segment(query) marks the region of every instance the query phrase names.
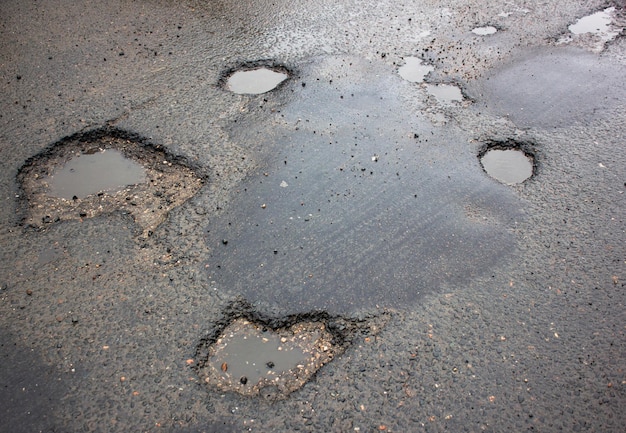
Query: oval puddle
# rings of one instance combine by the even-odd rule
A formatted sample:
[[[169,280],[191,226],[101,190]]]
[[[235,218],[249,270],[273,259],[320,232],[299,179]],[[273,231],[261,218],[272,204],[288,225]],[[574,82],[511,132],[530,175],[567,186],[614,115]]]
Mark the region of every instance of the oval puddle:
[[[274,89],[282,82],[288,78],[287,73],[279,72],[263,67],[252,70],[238,71],[230,76],[227,81],[227,88],[231,91],[238,94],[262,94]]]
[[[401,66],[398,70],[399,75],[405,80],[411,82],[417,83],[418,82],[422,82],[427,74],[434,70],[434,67],[430,65],[422,64],[422,60],[418,58],[412,57],[405,57],[405,65]]]
[[[503,183],[510,185],[522,183],[533,175],[533,162],[530,157],[526,155],[523,151],[515,149],[490,149],[480,159],[482,165],[486,173],[495,179]]]
[[[472,29],[472,33],[473,33],[480,36],[486,36],[495,34],[498,31],[496,27],[492,26],[485,26],[483,27],[479,27]]]
[[[67,199],[82,198],[102,192],[116,192],[129,185],[133,185],[146,181],[145,169],[133,160],[126,158],[119,150],[109,149],[91,154],[81,154],[71,159],[61,168],[55,172],[48,178],[49,194],[55,197]]]

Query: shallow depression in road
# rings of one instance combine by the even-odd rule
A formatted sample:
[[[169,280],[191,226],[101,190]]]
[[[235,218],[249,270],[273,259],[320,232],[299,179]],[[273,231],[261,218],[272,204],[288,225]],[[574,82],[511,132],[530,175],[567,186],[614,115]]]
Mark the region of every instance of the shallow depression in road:
[[[282,72],[278,72],[264,67],[251,70],[237,71],[228,78],[227,83],[227,88],[231,91],[238,94],[260,94],[265,93],[274,89],[282,82],[288,78],[288,75]]]
[[[594,33],[595,34],[608,32],[612,20],[611,15],[616,9],[612,7],[581,18],[576,23],[569,26],[569,30],[574,34]]]
[[[204,383],[221,391],[233,391],[243,395],[254,396],[261,394],[263,389],[267,387],[275,388],[281,396],[285,396],[299,388],[319,369],[344,350],[332,343],[333,337],[322,322],[299,322],[290,327],[275,330],[261,324],[240,317],[224,328],[216,340],[207,347],[208,352],[205,359],[201,354],[197,371]],[[202,352],[205,348],[204,343],[199,346]]]
[[[507,184],[520,184],[532,176],[533,172],[533,164],[529,157],[524,152],[514,149],[494,149],[486,152],[481,159],[481,163],[486,172],[492,177],[501,182]]]
[[[423,81],[427,74],[434,70],[434,66],[423,64],[421,59],[413,57],[405,57],[405,65],[401,66],[398,70],[399,75],[404,79],[410,82],[414,82],[415,83]]]
[[[444,104],[450,104],[454,102],[459,102],[463,101],[463,97],[461,91],[457,86],[445,84],[429,84],[427,87],[428,92],[432,95],[439,101]]]
[[[145,181],[145,171],[143,167],[134,161],[125,157],[122,153],[116,150],[110,149],[109,150],[97,151],[92,154],[81,154],[70,160],[62,167],[51,175],[48,180],[51,195],[60,198],[71,199],[75,197],[81,198],[104,191],[110,192],[117,191],[128,185],[133,185]]]
[[[492,26],[486,26],[484,27],[478,27],[473,29],[472,32],[473,33],[480,36],[487,36],[495,34],[498,31],[496,27]]]

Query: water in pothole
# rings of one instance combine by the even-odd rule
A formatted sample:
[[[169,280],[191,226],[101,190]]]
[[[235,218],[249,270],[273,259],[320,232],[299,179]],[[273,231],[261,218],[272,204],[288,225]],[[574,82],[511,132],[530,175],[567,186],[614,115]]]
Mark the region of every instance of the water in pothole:
[[[454,102],[461,102],[463,98],[461,91],[457,86],[444,84],[428,84],[427,87],[428,92],[432,95],[439,101],[444,104],[450,104]]]
[[[237,382],[245,386],[255,386],[261,379],[275,377],[284,372],[297,368],[298,364],[307,364],[307,355],[298,347],[291,345],[286,345],[276,333],[268,332],[259,334],[249,328],[236,334],[230,333],[221,339],[219,348],[209,361],[217,371],[222,373],[222,379],[232,378],[232,382]]]
[[[288,78],[287,74],[266,68],[259,68],[253,70],[237,71],[228,78],[227,82],[227,86],[230,91],[239,94],[262,94],[274,89],[282,82]]]
[[[473,29],[472,32],[473,33],[480,36],[486,36],[494,34],[497,32],[497,28],[493,26],[486,26],[484,27],[478,27]]]
[[[126,186],[140,183],[145,180],[145,170],[141,165],[132,160],[127,158],[119,151],[112,149],[100,151],[93,154],[82,154],[70,160],[60,169],[52,174],[49,179],[49,192],[51,196],[68,199],[77,198],[82,198],[101,192],[114,192],[122,189]]]
[[[603,33],[607,33],[612,20],[611,14],[616,10],[612,7],[579,19],[576,23],[569,26],[569,30],[574,34],[578,34],[591,33],[596,34]]]
[[[490,176],[503,183],[511,185],[521,183],[532,176],[533,172],[533,164],[530,158],[524,152],[514,149],[494,149],[486,152],[481,161],[483,167]]]
[[[434,67],[430,65],[422,64],[422,60],[418,58],[412,57],[405,57],[405,65],[401,66],[398,70],[399,75],[404,79],[410,82],[422,82],[427,74],[434,70]]]

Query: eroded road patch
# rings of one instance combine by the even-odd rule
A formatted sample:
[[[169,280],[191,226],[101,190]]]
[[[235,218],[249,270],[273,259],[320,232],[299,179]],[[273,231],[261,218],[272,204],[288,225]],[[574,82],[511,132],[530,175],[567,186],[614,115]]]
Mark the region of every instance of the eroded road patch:
[[[205,180],[186,164],[183,158],[170,154],[160,146],[154,145],[138,135],[111,128],[103,128],[64,138],[28,160],[20,170],[17,177],[23,193],[20,197],[23,212],[22,225],[43,228],[59,221],[80,220],[114,212],[121,212],[130,214],[145,236],[149,235],[166,217],[169,211],[185,202],[202,187]]]
[[[377,334],[388,319],[388,314],[357,320],[331,316],[322,312],[292,315],[277,319],[262,316],[246,303],[239,302],[230,306],[223,323],[217,325],[213,333],[201,341],[197,347],[195,369],[201,379],[210,389],[222,392],[233,392],[246,396],[257,396],[267,400],[282,399],[300,388],[314,376],[317,371],[347,349],[356,335],[365,335],[368,339]]]

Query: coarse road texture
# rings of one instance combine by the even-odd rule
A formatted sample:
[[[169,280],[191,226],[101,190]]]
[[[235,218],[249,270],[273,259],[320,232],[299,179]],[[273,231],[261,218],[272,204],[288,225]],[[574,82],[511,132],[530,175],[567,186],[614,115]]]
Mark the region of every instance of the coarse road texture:
[[[580,431],[623,432],[626,425],[626,81],[624,1],[440,0],[377,1],[201,1],[197,0],[29,1],[5,0],[0,7],[0,432],[235,432]],[[23,224],[24,198],[18,180],[21,167],[67,136],[93,136],[93,131],[136,137],[182,160],[206,181],[194,196],[173,210],[154,231],[145,234],[125,209],[33,228]],[[347,349],[286,399],[241,396],[203,384],[195,370],[201,346],[237,316],[236,305],[247,305],[247,315],[264,318],[268,327],[302,315],[335,327]],[[484,174],[477,156],[489,145],[517,146],[535,156],[535,176],[520,185],[504,185]],[[289,71],[290,78],[262,95],[236,95],[223,87],[228,72],[257,65]],[[611,7],[611,38],[596,34],[571,35],[567,27],[581,18]],[[397,72],[409,56],[433,67],[424,83],[404,81]],[[445,101],[428,91],[435,83],[460,87],[463,101]],[[479,36],[472,29],[492,26],[495,34]]]

